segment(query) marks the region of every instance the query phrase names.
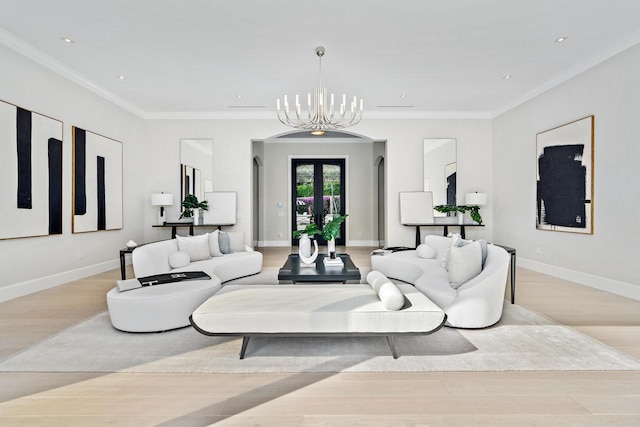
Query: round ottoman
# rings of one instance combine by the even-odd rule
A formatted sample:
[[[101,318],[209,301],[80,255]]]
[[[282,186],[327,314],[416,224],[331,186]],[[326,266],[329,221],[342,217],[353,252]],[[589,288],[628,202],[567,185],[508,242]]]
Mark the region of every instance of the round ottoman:
[[[129,332],[159,332],[184,327],[190,325],[189,317],[196,308],[218,291],[221,287],[221,280],[215,276],[208,280],[194,280],[143,287],[127,291],[121,292],[115,287],[107,293],[107,303],[112,325],[119,330]]]

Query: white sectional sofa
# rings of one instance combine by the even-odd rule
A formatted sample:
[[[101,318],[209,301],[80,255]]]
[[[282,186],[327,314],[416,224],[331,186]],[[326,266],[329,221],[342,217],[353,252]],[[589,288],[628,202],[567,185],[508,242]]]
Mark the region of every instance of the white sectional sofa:
[[[447,316],[446,326],[462,328],[481,328],[490,326],[499,321],[502,315],[506,283],[510,258],[505,250],[492,244],[486,245],[486,260],[479,274],[465,282],[452,285],[451,272],[442,267],[442,261],[451,245],[453,239],[448,237],[429,235],[425,237],[424,246],[420,245],[417,250],[399,251],[384,255],[371,255],[372,270],[378,270],[389,277],[412,284],[443,310]]]
[[[219,290],[224,282],[238,278],[259,273],[262,267],[262,254],[253,250],[244,244],[244,233],[225,233],[231,242],[225,249],[220,247],[220,231],[185,238],[179,236],[175,239],[151,243],[136,248],[132,254],[133,267],[136,278],[144,277],[167,273],[174,273],[188,271],[203,271],[210,276],[211,280],[192,280],[145,287],[122,292],[116,287],[107,293],[107,303],[112,324],[117,329],[129,332],[151,332],[162,331],[184,327],[190,325],[189,317],[196,308]]]

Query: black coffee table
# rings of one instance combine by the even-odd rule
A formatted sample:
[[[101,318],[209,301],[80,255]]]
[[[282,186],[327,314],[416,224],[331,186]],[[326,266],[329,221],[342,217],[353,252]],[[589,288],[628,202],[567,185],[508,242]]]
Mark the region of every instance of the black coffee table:
[[[283,267],[279,270],[278,279],[281,282],[305,282],[328,283],[346,283],[349,281],[360,281],[361,277],[360,271],[353,263],[348,254],[336,254],[343,260],[343,266],[329,266],[325,267],[323,260],[326,255],[318,255],[316,260],[315,267],[307,267],[301,266],[300,258],[298,254],[290,254]]]

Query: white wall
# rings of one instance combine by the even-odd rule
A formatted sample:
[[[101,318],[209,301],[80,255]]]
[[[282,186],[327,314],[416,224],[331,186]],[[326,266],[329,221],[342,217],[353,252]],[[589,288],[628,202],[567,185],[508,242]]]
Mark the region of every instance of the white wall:
[[[290,158],[346,158],[346,211],[349,215],[347,222],[347,244],[354,246],[372,246],[374,238],[373,212],[373,194],[374,184],[371,178],[373,167],[372,154],[373,144],[368,142],[340,143],[326,142],[324,143],[294,142],[264,144],[265,181],[267,184],[265,190],[265,214],[262,241],[269,246],[291,245],[291,241],[290,166]],[[285,208],[278,208],[277,202],[285,203]]]
[[[142,199],[145,171],[138,166],[143,156],[144,129],[143,120],[80,87],[55,73],[49,71],[7,48],[0,45],[0,99],[35,112],[63,121],[63,235],[58,235],[4,240],[0,240],[0,301],[117,267],[118,252],[129,239],[143,242]],[[71,126],[77,126],[122,142],[124,160],[124,229],[78,234],[71,234],[71,161]],[[9,222],[0,227],[12,227]]]
[[[637,187],[640,182],[640,78],[640,44],[632,48],[494,119],[493,124],[494,141],[493,154],[495,241],[517,248],[520,265],[621,294],[640,298],[639,253],[637,239],[639,231],[640,194]],[[537,133],[588,116],[595,115],[594,194],[594,235],[588,235],[535,230],[536,197],[536,164],[535,149]]]

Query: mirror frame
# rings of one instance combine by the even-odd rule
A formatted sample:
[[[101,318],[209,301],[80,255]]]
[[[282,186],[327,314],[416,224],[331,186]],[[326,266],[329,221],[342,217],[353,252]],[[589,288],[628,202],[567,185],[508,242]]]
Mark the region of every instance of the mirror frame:
[[[457,205],[457,140],[454,138],[425,138],[423,141],[423,191],[431,191],[433,194],[433,205]],[[437,211],[433,213],[436,217],[448,215]],[[427,156],[435,156],[438,158],[434,159]]]

